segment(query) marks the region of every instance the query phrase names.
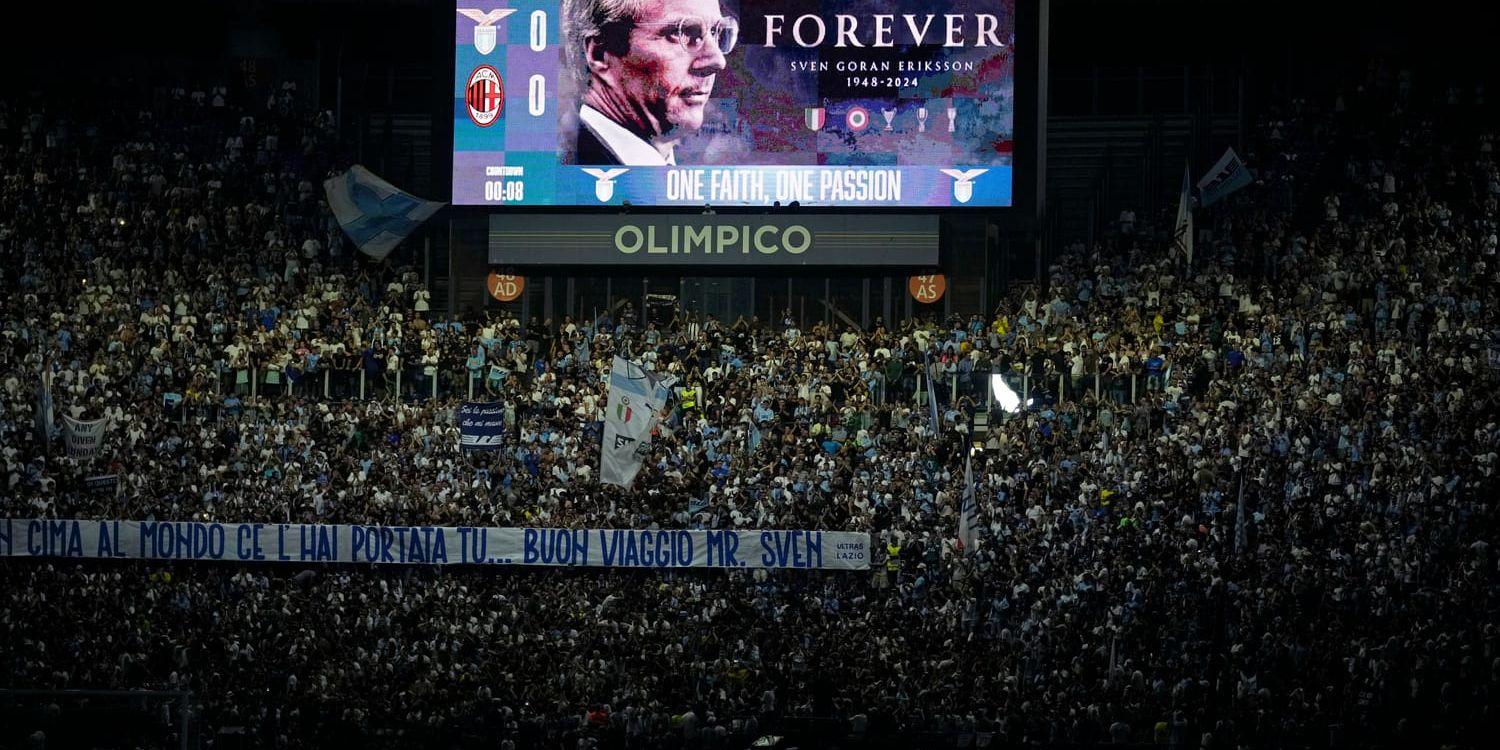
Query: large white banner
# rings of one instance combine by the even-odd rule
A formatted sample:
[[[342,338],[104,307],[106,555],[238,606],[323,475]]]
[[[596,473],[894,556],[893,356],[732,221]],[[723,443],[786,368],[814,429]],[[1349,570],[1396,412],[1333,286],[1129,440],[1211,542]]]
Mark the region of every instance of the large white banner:
[[[630,489],[641,467],[644,456],[649,455],[651,433],[670,394],[671,378],[662,379],[638,365],[615,355],[608,383],[608,393],[601,450],[600,481]]]
[[[705,568],[867,570],[870,562],[868,533],[791,530],[653,530],[375,526],[266,523],[153,522],[110,520],[0,519],[0,557],[40,557],[314,563],[468,564],[641,568]]]
[[[78,420],[65,415],[66,437],[67,450],[70,457],[83,459],[96,457],[100,454],[106,422],[104,419],[90,420]]]

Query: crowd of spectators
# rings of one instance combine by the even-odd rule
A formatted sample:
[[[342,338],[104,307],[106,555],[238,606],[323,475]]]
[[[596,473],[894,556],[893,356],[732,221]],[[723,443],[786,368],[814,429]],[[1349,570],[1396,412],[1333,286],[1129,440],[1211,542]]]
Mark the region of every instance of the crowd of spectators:
[[[591,320],[521,321],[496,309],[448,321],[416,273],[351,253],[322,199],[321,182],[339,164],[333,117],[307,109],[291,85],[251,102],[222,87],[163,89],[106,117],[37,98],[0,101],[0,517],[637,528],[792,528],[870,532],[876,557],[869,572],[632,571],[7,561],[0,565],[0,688],[188,690],[208,732],[244,726],[257,746],[320,747],[357,737],[367,746],[736,747],[809,716],[836,721],[840,743],[931,732],[978,733],[996,743],[1161,743],[1207,747],[1480,744],[1500,705],[1495,495],[1500,416],[1495,389],[1500,179],[1481,100],[1464,92],[1426,104],[1391,80],[1373,76],[1356,90],[1266,114],[1249,138],[1256,183],[1201,215],[1193,262],[1169,252],[1169,222],[1131,214],[1128,230],[1059,253],[1042,285],[1018,287],[990,316],[878,322],[868,330],[786,319],[647,323],[627,304]],[[605,378],[615,352],[677,376],[689,395],[678,402],[632,490],[597,482]],[[109,419],[102,456],[78,461],[36,430],[37,383],[46,370],[59,416]],[[498,453],[462,452],[453,414],[471,394],[504,402],[509,438]],[[966,451],[971,445],[982,533],[974,551],[955,545]],[[1023,395],[1023,409],[1008,414],[988,396],[990,372],[1004,375]],[[88,476],[118,475],[115,493],[91,492]],[[918,390],[938,381],[938,423]]]

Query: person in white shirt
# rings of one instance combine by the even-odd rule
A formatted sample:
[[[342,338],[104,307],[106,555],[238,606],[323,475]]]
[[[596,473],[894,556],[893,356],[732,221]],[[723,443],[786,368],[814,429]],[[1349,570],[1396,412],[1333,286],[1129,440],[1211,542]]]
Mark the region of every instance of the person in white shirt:
[[[572,58],[582,64],[582,97],[574,158],[577,164],[649,166],[675,165],[675,145],[685,135],[700,129],[717,74],[726,68],[725,57],[733,48],[739,32],[736,19],[723,15],[718,0],[568,0],[564,5],[565,30]]]

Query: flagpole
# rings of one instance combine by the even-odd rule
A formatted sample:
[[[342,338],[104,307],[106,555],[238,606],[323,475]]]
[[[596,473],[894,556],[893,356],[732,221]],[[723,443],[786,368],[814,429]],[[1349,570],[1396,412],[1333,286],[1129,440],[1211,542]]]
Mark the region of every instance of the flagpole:
[[[1112,682],[1117,670],[1117,646],[1118,634],[1112,634],[1111,641],[1108,670],[1106,681],[1106,687],[1111,686]]]
[[[1247,541],[1247,533],[1245,527],[1244,502],[1244,492],[1245,480],[1243,468],[1241,469],[1239,479],[1239,488],[1237,504],[1235,538],[1235,554],[1239,555]]]
[[[51,438],[55,422],[55,407],[52,389],[53,375],[51,354],[46,354],[43,359],[42,369],[39,375],[39,392],[36,407],[38,414],[34,426],[36,428],[44,456],[50,457],[50,450]]]

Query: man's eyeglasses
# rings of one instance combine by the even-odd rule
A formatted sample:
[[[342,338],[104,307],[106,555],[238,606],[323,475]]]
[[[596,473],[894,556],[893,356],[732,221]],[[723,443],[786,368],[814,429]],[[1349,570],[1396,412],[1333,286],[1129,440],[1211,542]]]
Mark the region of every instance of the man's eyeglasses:
[[[635,23],[636,27],[660,29],[660,34],[663,38],[680,45],[689,52],[696,54],[702,50],[706,39],[712,39],[722,54],[728,55],[736,44],[739,30],[737,20],[732,17],[721,18],[711,22],[701,18],[687,17],[674,21],[651,23]]]

